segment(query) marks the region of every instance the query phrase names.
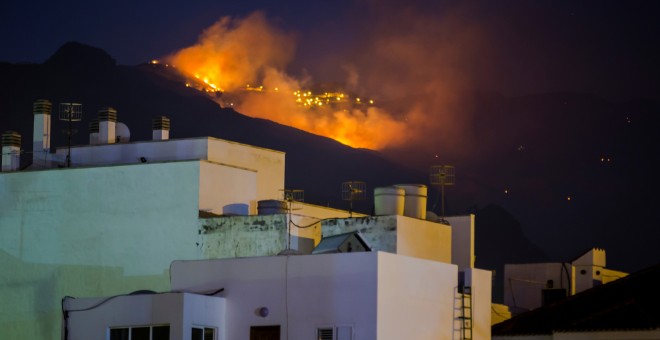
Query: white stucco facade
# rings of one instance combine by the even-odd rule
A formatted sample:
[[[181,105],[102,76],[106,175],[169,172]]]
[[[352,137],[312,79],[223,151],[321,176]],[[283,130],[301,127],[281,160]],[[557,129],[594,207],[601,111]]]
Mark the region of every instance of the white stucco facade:
[[[69,340],[96,338],[113,328],[129,325],[170,325],[171,339],[186,339],[192,325],[216,328],[216,340],[233,339],[249,339],[253,327],[272,326],[279,328],[279,339],[302,339],[317,338],[318,329],[332,329],[336,340],[364,339],[461,339],[461,298],[456,294],[459,282],[457,266],[449,264],[381,252],[363,252],[336,254],[258,257],[173,262],[171,269],[171,287],[176,293],[122,296],[99,299],[77,299],[67,300]],[[471,303],[473,316],[471,334],[472,339],[490,339],[490,271],[472,270],[465,275],[466,282],[472,285]],[[190,292],[215,292],[215,297],[197,295]]]
[[[171,265],[172,289],[183,291],[211,291],[224,288],[222,295],[227,301],[227,337],[231,339],[249,338],[250,326],[280,325],[282,339],[300,339],[313,338],[318,328],[342,326],[351,327],[353,339],[455,339],[454,323],[457,319],[455,295],[458,284],[458,271],[455,265],[382,252],[263,257],[197,261],[176,261]],[[474,321],[474,339],[488,339],[490,335],[490,271],[479,271],[470,275],[470,283],[476,285],[472,310],[481,316]],[[254,311],[267,307],[270,315],[263,317]]]
[[[164,293],[162,294],[148,294],[113,296],[104,298],[66,299],[62,302],[67,313],[67,318],[63,321],[67,340],[81,339],[107,339],[111,329],[126,328],[167,326],[170,339],[191,340],[191,331],[193,327],[213,328],[216,336],[215,340],[225,340],[224,331],[225,325],[220,321],[225,319],[226,309],[225,298],[186,293]]]
[[[452,254],[451,252],[452,263],[457,264],[460,270],[471,268],[474,268],[475,256],[475,214],[469,214],[469,215],[445,217],[451,227],[451,234]]]

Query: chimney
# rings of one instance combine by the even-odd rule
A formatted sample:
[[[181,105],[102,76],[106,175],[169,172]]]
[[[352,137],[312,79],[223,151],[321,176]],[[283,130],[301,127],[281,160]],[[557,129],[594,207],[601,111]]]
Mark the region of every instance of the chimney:
[[[2,172],[17,171],[20,166],[20,156],[21,136],[18,132],[12,131],[7,131],[2,134],[1,143],[2,141]]]
[[[98,140],[98,144],[114,144],[116,141],[116,130],[117,112],[114,108],[110,107],[106,107],[99,110],[98,115],[99,125]]]
[[[51,116],[52,105],[51,102],[45,99],[38,99],[33,104],[33,113],[34,117],[33,134],[33,167],[42,168],[46,166],[47,159],[50,148]]]
[[[156,118],[152,119],[152,132],[153,140],[169,140],[170,120],[167,116],[161,116]]]
[[[91,145],[95,145],[99,144],[99,121],[97,120],[92,120],[89,124],[89,144]]]

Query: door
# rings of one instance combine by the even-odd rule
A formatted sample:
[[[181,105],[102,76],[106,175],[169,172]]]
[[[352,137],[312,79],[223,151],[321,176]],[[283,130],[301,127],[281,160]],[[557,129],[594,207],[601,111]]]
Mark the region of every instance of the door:
[[[280,340],[280,328],[279,324],[274,326],[252,326],[250,329],[250,340]]]

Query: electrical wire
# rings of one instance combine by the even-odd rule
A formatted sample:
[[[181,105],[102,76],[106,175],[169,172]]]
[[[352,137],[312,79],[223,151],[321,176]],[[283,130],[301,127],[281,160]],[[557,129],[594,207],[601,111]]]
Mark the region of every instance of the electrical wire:
[[[120,294],[108,297],[91,306],[85,308],[77,309],[66,309],[66,301],[69,299],[76,299],[75,297],[69,296],[64,296],[61,301],[61,305],[62,313],[64,324],[64,340],[68,340],[68,321],[70,312],[80,312],[92,310],[97,308],[109,302],[110,301],[119,297],[140,295],[144,295],[148,294],[152,295],[156,295],[172,293],[183,293],[171,291],[167,292],[155,292],[148,290],[139,290],[128,294]],[[224,291],[224,287],[208,293],[196,292],[189,292],[195,294],[201,294],[207,296],[213,296],[219,293]]]
[[[290,224],[291,224],[300,229],[304,229],[312,227],[317,225],[317,224],[327,220],[334,220],[338,218],[334,217],[332,218],[327,218],[319,219],[311,224],[303,226],[297,224],[290,218],[289,220]]]

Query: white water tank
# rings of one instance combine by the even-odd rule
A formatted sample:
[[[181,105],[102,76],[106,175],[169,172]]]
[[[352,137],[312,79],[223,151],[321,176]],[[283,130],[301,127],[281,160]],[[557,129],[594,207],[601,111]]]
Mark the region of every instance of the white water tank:
[[[426,185],[416,184],[398,184],[400,185],[395,185],[395,187],[404,189],[405,193],[404,213],[402,214],[405,216],[421,219],[426,219],[427,203],[427,189]]]
[[[374,193],[375,215],[404,215],[404,202],[405,189],[393,186],[387,187],[379,187],[374,189]]]

